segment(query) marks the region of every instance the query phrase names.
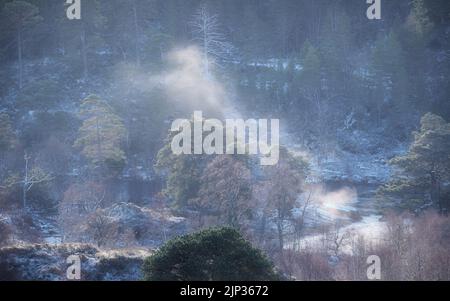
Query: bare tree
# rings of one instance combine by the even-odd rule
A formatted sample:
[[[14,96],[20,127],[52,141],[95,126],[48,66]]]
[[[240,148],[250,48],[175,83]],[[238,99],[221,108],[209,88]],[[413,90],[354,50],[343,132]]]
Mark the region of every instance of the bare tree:
[[[294,229],[294,243],[298,245],[304,232],[306,225],[306,221],[308,217],[312,215],[312,214],[316,209],[316,205],[312,196],[312,192],[308,191],[298,198],[295,207],[298,211],[297,215],[293,216],[292,221]]]
[[[117,238],[118,230],[118,224],[111,218],[106,215],[100,210],[98,210],[89,217],[86,224],[86,229],[85,233],[89,236],[89,238],[95,242],[99,248],[104,247],[109,243],[113,242]]]
[[[336,222],[330,230],[326,233],[325,240],[327,244],[328,248],[332,255],[338,258],[343,250],[343,248],[347,246],[351,243],[352,233],[349,231],[343,228],[340,222]]]
[[[219,156],[207,165],[202,178],[202,184],[199,193],[199,198],[191,201],[197,208],[204,213],[217,216],[219,222],[229,226],[238,228],[242,227],[246,218],[249,217],[252,209],[251,196],[251,178],[250,171],[243,162],[231,156]]]
[[[231,57],[235,50],[232,44],[227,41],[225,35],[221,30],[218,15],[210,13],[205,5],[201,5],[195,14],[193,19],[190,23],[195,41],[200,45],[203,57],[203,62],[206,76],[210,77],[210,68],[212,64],[220,67],[219,61],[223,61],[228,59]]]
[[[103,185],[90,181],[85,181],[87,182],[71,185],[64,194],[64,196],[59,206],[59,223],[66,239],[79,238],[77,237],[82,231],[82,227],[91,215],[92,215],[99,209],[101,209],[105,199],[106,191]]]
[[[294,155],[284,148],[280,148],[280,160],[277,165],[268,167],[266,169],[267,180],[263,184],[267,190],[267,209],[271,218],[275,224],[277,229],[279,249],[282,254],[284,248],[286,229],[293,216],[293,211],[296,207],[296,203],[304,189],[304,183],[308,169],[307,163],[302,157]]]
[[[24,157],[25,165],[23,179],[20,181],[13,184],[20,184],[22,187],[22,198],[23,208],[27,210],[27,195],[30,190],[36,185],[52,181],[53,179],[52,175],[46,172],[42,169],[38,167],[31,167],[30,164],[31,157],[26,151]]]

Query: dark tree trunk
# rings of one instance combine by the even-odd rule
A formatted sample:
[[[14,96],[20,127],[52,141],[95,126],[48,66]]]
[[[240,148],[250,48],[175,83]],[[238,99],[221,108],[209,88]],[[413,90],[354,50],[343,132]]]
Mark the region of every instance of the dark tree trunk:
[[[435,172],[432,172],[431,175],[431,200],[433,204],[437,204],[439,207],[439,212],[442,214],[444,210],[444,207],[441,199],[440,192],[440,182],[438,177]]]
[[[283,225],[283,220],[279,220],[277,223],[278,236],[279,240],[279,248],[281,253],[283,252],[284,246],[284,240]]]
[[[87,51],[86,32],[84,22],[82,25],[81,35],[80,33],[81,47],[81,52],[83,64],[83,78],[86,80],[88,77],[89,72],[88,70]]]
[[[139,44],[139,28],[137,11],[136,0],[134,0],[132,4],[133,12],[134,27],[135,33],[135,46],[136,58],[136,62],[137,66],[140,66],[141,61],[140,57]]]
[[[22,38],[22,30],[19,26],[17,39],[18,47],[18,51],[19,69],[19,89],[22,90],[23,86],[23,52],[22,45],[23,47]]]

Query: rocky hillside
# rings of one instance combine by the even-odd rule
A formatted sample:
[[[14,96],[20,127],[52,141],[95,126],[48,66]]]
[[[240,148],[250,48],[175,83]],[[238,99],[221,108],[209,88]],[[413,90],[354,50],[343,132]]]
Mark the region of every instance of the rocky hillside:
[[[141,279],[141,266],[145,258],[153,253],[150,250],[136,249],[101,251],[93,246],[86,244],[64,244],[60,245],[30,244],[21,246],[5,247],[0,249],[0,280],[39,281],[63,281],[67,280],[66,274],[67,270],[70,265],[66,263],[68,257],[74,255],[80,256],[81,262],[81,279],[88,281],[116,281],[127,280],[132,281]]]

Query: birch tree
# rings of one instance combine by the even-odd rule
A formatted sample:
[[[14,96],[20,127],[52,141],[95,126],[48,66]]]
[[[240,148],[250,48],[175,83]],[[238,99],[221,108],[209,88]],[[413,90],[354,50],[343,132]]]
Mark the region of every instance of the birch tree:
[[[51,174],[46,172],[42,169],[38,167],[32,167],[30,161],[31,157],[26,151],[24,157],[25,165],[23,179],[17,184],[21,184],[22,188],[22,198],[23,208],[27,210],[27,205],[28,201],[27,196],[29,191],[35,186],[39,184],[50,182],[53,178]]]
[[[280,148],[280,161],[278,165],[267,167],[266,170],[267,179],[264,184],[267,189],[267,209],[271,218],[276,226],[278,239],[279,250],[281,254],[285,245],[285,236],[288,222],[292,220],[293,216],[293,211],[296,207],[297,201],[302,193],[304,188],[304,183],[309,169],[308,162],[302,157],[291,154],[287,149]],[[308,199],[305,210],[308,208],[310,202]]]
[[[200,215],[204,212],[217,216],[219,223],[238,229],[242,228],[246,220],[251,216],[252,208],[251,198],[252,190],[251,176],[250,171],[244,162],[230,156],[218,156],[208,164],[204,171],[201,180],[201,187],[199,193],[199,198],[192,201],[196,208],[200,209]]]
[[[104,207],[106,196],[106,189],[103,185],[93,181],[86,180],[79,183],[72,184],[64,194],[63,198],[59,206],[59,216],[58,220],[64,235],[64,240],[78,239],[80,235],[85,229],[86,223],[96,212]]]

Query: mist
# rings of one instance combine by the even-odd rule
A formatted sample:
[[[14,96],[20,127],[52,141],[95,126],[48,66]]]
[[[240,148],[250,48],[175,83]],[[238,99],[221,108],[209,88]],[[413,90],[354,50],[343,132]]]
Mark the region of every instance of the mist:
[[[450,201],[450,55],[450,5],[444,0],[407,0],[383,1],[381,12],[363,0],[202,1],[152,0],[81,0],[79,7],[48,0],[6,0],[0,2],[0,234],[0,280],[186,280],[274,280],[449,280],[450,242],[448,236]],[[372,254],[382,261],[380,279],[367,279],[367,260]],[[234,133],[249,139],[228,144],[227,133],[212,129],[226,127],[228,119]],[[177,133],[180,119],[186,125],[197,124],[197,132]],[[80,273],[67,273],[67,262],[77,262],[78,255],[82,264]],[[251,257],[237,263],[231,254],[247,254]],[[185,140],[193,143],[174,150],[173,143]],[[192,253],[176,256],[172,248]],[[206,272],[199,279],[192,270]]]

